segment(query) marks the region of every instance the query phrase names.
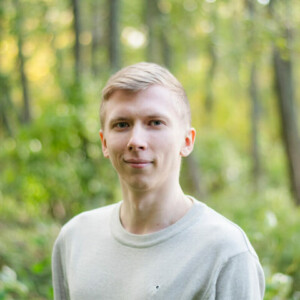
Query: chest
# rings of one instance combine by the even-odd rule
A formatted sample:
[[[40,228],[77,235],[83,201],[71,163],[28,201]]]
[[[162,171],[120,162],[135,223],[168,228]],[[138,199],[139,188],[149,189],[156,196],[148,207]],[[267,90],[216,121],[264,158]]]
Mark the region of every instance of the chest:
[[[107,241],[107,243],[99,245],[95,242],[78,246],[70,252],[71,254],[67,260],[66,268],[67,278],[71,299],[83,299],[87,300],[91,299],[128,299],[132,300],[139,299],[204,299],[210,289],[210,285],[212,281],[213,269],[217,267],[212,260],[208,260],[206,253],[201,253],[201,249],[187,249],[184,243],[175,245],[170,242],[166,244],[154,246],[149,248],[137,248],[127,247],[114,241]]]

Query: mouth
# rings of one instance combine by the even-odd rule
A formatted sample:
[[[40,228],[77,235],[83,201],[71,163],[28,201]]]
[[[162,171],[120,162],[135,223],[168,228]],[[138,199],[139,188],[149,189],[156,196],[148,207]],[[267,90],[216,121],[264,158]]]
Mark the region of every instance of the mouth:
[[[150,165],[151,163],[152,165],[152,161],[148,160],[136,159],[124,159],[124,162],[134,168],[141,169],[146,167]]]

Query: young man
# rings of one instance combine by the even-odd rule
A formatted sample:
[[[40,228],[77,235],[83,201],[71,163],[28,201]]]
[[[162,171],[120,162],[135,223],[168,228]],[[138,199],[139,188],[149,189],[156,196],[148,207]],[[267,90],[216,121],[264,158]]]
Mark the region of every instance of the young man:
[[[190,109],[186,95],[180,83],[169,71],[155,64],[149,63],[140,63],[123,69],[111,77],[103,91],[103,97],[100,114],[102,128],[100,132],[103,155],[109,159],[118,174],[123,194],[123,201],[115,204],[83,213],[74,218],[63,227],[54,247],[53,254],[53,273],[54,295],[56,300],[69,299],[79,300],[112,299],[124,299],[137,300],[152,299],[173,300],[177,299],[188,300],[192,299],[211,300],[256,300],[263,299],[264,289],[264,275],[257,256],[244,233],[240,228],[199,201],[183,193],[179,183],[181,159],[192,152],[195,139],[195,131],[191,126]]]

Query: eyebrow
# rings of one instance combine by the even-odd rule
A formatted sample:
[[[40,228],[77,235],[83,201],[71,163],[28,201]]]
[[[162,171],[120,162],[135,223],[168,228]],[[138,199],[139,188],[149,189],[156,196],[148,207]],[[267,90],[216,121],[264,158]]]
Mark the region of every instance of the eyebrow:
[[[166,121],[170,121],[170,119],[167,115],[163,114],[159,114],[155,113],[156,114],[151,114],[143,116],[143,118],[152,119],[165,119]],[[120,115],[115,117],[110,120],[109,121],[109,125],[110,125],[117,122],[122,121],[128,121],[132,118]]]
[[[146,115],[146,118],[151,119],[164,119],[168,120],[171,119],[167,116],[163,114],[149,114],[151,115]]]
[[[126,121],[130,120],[130,118],[119,116],[120,117],[116,117],[110,120],[109,121],[109,125],[110,125],[119,121]]]

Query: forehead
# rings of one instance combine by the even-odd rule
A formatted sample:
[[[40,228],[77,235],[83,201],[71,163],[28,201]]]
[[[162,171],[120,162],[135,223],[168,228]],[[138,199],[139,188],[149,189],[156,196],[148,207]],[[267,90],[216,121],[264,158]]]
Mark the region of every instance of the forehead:
[[[177,96],[170,90],[164,87],[158,85],[154,85],[144,90],[137,92],[131,92],[124,90],[118,90],[114,92],[111,96],[106,102],[103,108],[105,116],[105,123],[113,118],[119,117],[123,115],[133,115],[138,116],[149,115],[158,116],[163,115],[167,117],[172,120],[177,120],[180,116],[180,102]]]

